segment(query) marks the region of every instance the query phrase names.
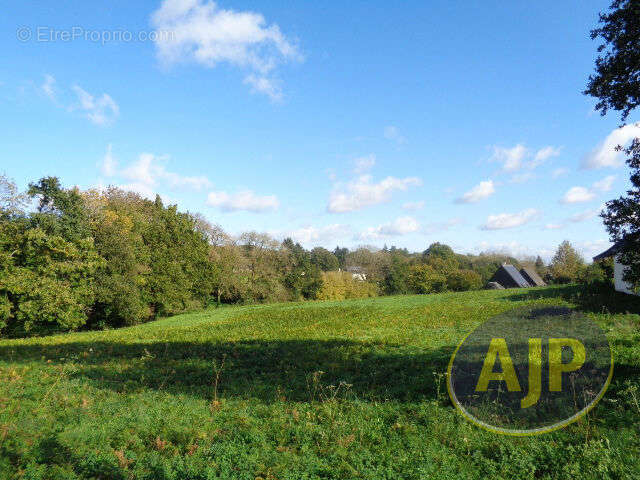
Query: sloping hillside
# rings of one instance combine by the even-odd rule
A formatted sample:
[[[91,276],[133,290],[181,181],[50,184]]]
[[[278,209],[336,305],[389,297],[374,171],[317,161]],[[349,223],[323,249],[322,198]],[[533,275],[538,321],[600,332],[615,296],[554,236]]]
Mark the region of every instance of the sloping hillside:
[[[320,478],[575,478],[628,478],[640,476],[640,304],[625,297],[597,298],[584,294],[576,287],[474,292],[222,308],[173,317],[131,328],[0,342],[0,478],[206,479],[210,478],[283,479]],[[616,360],[614,379],[605,398],[586,419],[558,432],[534,438],[509,438],[485,432],[465,421],[452,406],[445,387],[445,367],[456,344],[478,323],[503,311],[528,303],[574,305],[594,316],[610,337]]]

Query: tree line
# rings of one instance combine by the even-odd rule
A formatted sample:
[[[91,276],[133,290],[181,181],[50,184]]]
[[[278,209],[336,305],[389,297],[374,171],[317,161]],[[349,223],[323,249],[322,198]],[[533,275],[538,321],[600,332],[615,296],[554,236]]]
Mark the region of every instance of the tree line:
[[[7,336],[25,336],[80,329],[128,326],[213,304],[270,302],[315,299],[339,299],[386,295],[481,289],[504,261],[519,266],[529,264],[548,279],[557,277],[559,281],[575,281],[585,265],[572,248],[548,268],[540,259],[520,260],[501,254],[460,255],[446,245],[435,243],[419,254],[395,247],[379,249],[361,247],[353,250],[337,247],[332,251],[319,247],[308,250],[289,238],[279,242],[265,233],[247,232],[235,238],[197,214],[180,212],[175,205],[164,205],[159,196],[153,202],[136,194],[112,187],[102,191],[63,187],[56,177],[47,177],[29,185],[28,192],[21,193],[7,177],[0,177],[0,334]]]

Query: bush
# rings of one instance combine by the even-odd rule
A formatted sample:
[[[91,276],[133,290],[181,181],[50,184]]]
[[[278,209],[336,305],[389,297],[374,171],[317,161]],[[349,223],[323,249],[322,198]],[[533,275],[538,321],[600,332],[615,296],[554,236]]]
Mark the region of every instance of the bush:
[[[456,291],[479,290],[483,284],[480,274],[468,269],[464,269],[451,272],[447,277],[447,285],[449,290]]]
[[[374,297],[378,294],[376,285],[372,283],[353,278],[352,274],[348,272],[333,271],[335,272],[322,272],[322,285],[317,294],[317,299],[322,300],[340,300],[354,298],[361,298]]]
[[[607,259],[599,262],[595,262],[583,268],[578,275],[577,280],[588,287],[592,290],[598,290],[607,291],[613,288],[613,259]]]

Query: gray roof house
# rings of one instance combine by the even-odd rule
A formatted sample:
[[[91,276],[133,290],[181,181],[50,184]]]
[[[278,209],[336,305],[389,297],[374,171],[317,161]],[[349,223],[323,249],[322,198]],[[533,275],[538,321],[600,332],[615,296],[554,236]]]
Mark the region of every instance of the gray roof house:
[[[513,265],[507,264],[503,264],[495,273],[489,282],[495,282],[506,288],[524,288],[532,286],[520,273]]]
[[[536,270],[530,267],[523,267],[520,271],[520,273],[525,280],[532,286],[546,286],[546,284],[543,280],[539,275]]]

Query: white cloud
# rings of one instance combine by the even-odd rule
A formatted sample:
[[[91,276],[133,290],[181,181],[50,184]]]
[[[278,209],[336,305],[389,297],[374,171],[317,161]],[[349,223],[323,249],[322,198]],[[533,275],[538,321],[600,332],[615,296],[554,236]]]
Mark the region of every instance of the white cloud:
[[[586,210],[575,214],[571,216],[566,220],[573,223],[577,223],[591,219],[599,215],[606,206],[604,204],[597,208]]]
[[[594,183],[592,187],[594,191],[602,192],[602,193],[610,191],[612,188],[613,183],[617,177],[614,175],[609,175],[601,180]]]
[[[517,213],[505,213],[494,215],[490,215],[487,219],[486,223],[481,228],[484,230],[493,230],[515,228],[523,225],[531,221],[539,215],[539,212],[535,209],[531,208]]]
[[[375,165],[376,161],[376,156],[373,154],[369,154],[369,155],[361,157],[354,160],[354,172],[357,174],[361,174],[368,171]]]
[[[72,110],[79,111],[94,124],[103,126],[112,123],[119,114],[119,108],[115,101],[107,94],[103,92],[102,96],[96,97],[75,84],[72,88],[76,95],[79,103],[69,108]]]
[[[415,202],[407,202],[402,205],[403,210],[411,211],[422,210],[420,209],[424,208],[425,202],[423,201],[419,201]]]
[[[121,172],[121,176],[139,183],[148,185],[152,185],[156,183],[156,176],[153,171],[155,166],[153,162],[157,159],[153,154],[147,153],[141,153],[138,160]]]
[[[372,240],[384,237],[399,236],[415,232],[419,230],[420,226],[418,222],[413,217],[407,216],[400,217],[390,223],[380,225],[377,227],[370,227],[368,228],[360,234],[360,239],[365,240]]]
[[[256,75],[254,74],[250,74],[245,77],[244,82],[252,87],[252,92],[265,94],[270,97],[274,101],[281,101],[283,96],[282,90],[274,79]]]
[[[602,204],[600,207],[593,209],[589,209],[572,215],[565,219],[564,223],[550,224],[545,225],[545,229],[549,230],[556,229],[561,229],[566,227],[568,223],[577,223],[585,221],[594,218],[600,214],[602,210],[606,208],[606,204]]]
[[[618,168],[624,165],[624,157],[623,152],[616,151],[616,147],[619,145],[624,147],[634,138],[640,137],[640,123],[630,124],[614,130],[591,152],[582,160],[582,167],[588,169],[594,169],[608,167]]]
[[[527,182],[528,181],[532,180],[537,177],[534,173],[530,172],[522,172],[524,173],[513,174],[510,180],[510,183],[518,184]]]
[[[502,164],[504,171],[511,172],[518,170],[522,167],[522,160],[524,159],[528,152],[525,146],[521,144],[518,144],[511,148],[507,148],[496,146],[493,147],[493,152],[491,160]]]
[[[406,143],[406,137],[402,136],[399,130],[396,126],[390,125],[385,127],[384,132],[384,137],[389,140],[393,141],[399,144],[402,144]]]
[[[128,181],[117,186],[125,190],[133,191],[147,198],[154,198],[159,186],[164,186],[170,188],[186,188],[194,190],[200,190],[212,184],[205,176],[183,176],[174,172],[168,171],[164,164],[168,161],[167,157],[159,157],[150,153],[143,153],[139,155],[138,159],[120,170],[112,154],[112,147],[110,143],[107,148],[101,167],[102,174],[109,177],[118,177]]]
[[[532,167],[536,167],[543,163],[548,159],[559,155],[561,151],[561,147],[546,146],[538,150],[535,155],[532,163]]]
[[[229,212],[238,211],[247,211],[255,213],[261,213],[276,210],[279,206],[279,201],[275,195],[261,196],[256,195],[252,190],[242,190],[233,194],[229,194],[224,191],[214,191],[209,193],[207,200],[208,205],[219,208],[223,211]]]
[[[556,179],[569,173],[569,171],[567,168],[561,167],[556,169],[552,172],[552,176],[555,180]]]
[[[267,24],[265,18],[259,13],[248,11],[237,11],[219,8],[215,2],[203,0],[164,0],[159,8],[151,15],[151,24],[156,29],[157,37],[155,43],[158,57],[166,65],[189,61],[211,68],[221,63],[227,63],[248,71],[245,80],[255,91],[264,93],[274,99],[282,98],[280,90],[276,85],[272,73],[279,64],[285,61],[303,59],[296,45],[284,36],[277,24]]]
[[[569,189],[565,194],[561,200],[561,202],[566,204],[587,202],[592,200],[595,198],[595,194],[589,189],[585,187],[579,186],[574,186]]]
[[[327,210],[332,213],[339,213],[356,211],[369,206],[385,202],[389,200],[393,191],[399,190],[406,191],[409,187],[422,185],[422,181],[416,177],[409,177],[402,179],[392,177],[388,177],[378,183],[372,183],[372,179],[371,175],[362,175],[357,178],[346,185],[346,189],[335,188],[330,196]]]
[[[107,150],[103,158],[101,166],[101,170],[102,174],[108,177],[114,176],[116,174],[117,166],[117,162],[113,156],[112,151],[112,144],[107,145]]]
[[[574,186],[568,190],[560,201],[566,204],[587,202],[593,200],[598,193],[602,193],[610,191],[616,178],[614,175],[610,175],[595,183],[589,188],[578,186]]]
[[[308,245],[325,245],[347,236],[351,234],[351,227],[343,224],[332,224],[327,226],[319,227],[309,226],[290,231],[280,236],[290,237],[297,242]]]
[[[118,189],[119,188],[126,191],[130,191],[136,193],[145,198],[153,200],[155,197],[156,193],[152,186],[144,183],[138,182],[134,182],[132,183],[118,185]]]
[[[188,188],[198,190],[210,186],[211,182],[205,176],[183,176],[173,172],[166,171],[161,165],[157,167],[156,174],[160,178],[168,182],[171,187]]]
[[[608,240],[604,239],[600,239],[592,241],[585,241],[574,244],[576,248],[587,260],[591,260],[592,257],[600,253],[609,248],[611,244]]]
[[[475,203],[485,199],[489,197],[495,193],[495,189],[494,182],[491,180],[481,182],[463,195],[460,198],[456,199],[456,203]]]
[[[431,234],[448,230],[453,227],[462,223],[463,223],[463,220],[459,218],[453,218],[443,222],[437,222],[428,224],[424,226],[423,231],[426,234]]]
[[[503,171],[508,172],[514,172],[523,168],[527,168],[533,170],[542,164],[547,160],[560,154],[562,147],[547,146],[539,149],[534,153],[522,144],[518,144],[513,147],[508,148],[497,146],[493,146],[493,152],[490,161],[496,162],[502,164]]]
[[[473,251],[477,253],[493,253],[506,255],[519,258],[529,257],[539,255],[544,259],[548,260],[553,256],[554,252],[552,249],[541,247],[537,248],[521,244],[515,241],[497,244],[493,242],[489,242],[483,241],[476,245]]]
[[[50,74],[46,74],[45,79],[41,87],[42,92],[51,100],[55,102],[56,100],[56,94],[55,87],[56,81],[54,77]]]

